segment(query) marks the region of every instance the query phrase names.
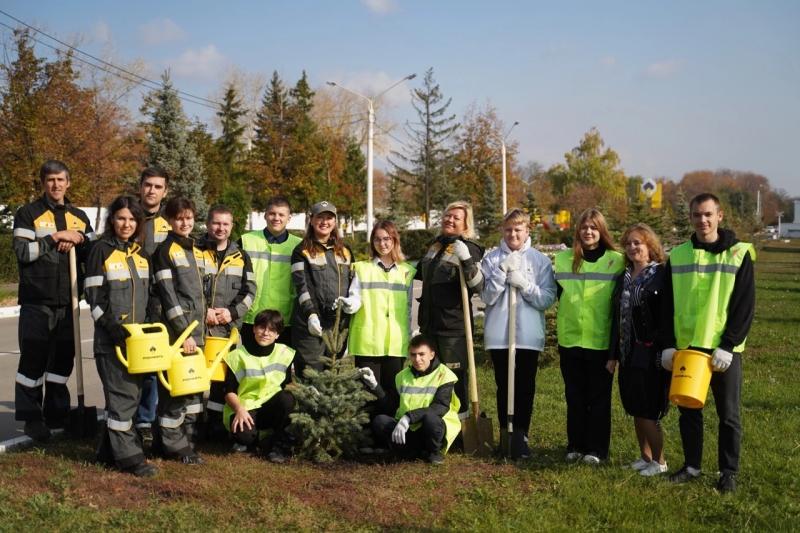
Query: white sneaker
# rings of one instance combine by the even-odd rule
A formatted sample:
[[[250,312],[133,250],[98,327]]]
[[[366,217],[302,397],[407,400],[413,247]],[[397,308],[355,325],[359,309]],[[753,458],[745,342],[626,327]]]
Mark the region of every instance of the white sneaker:
[[[640,475],[648,477],[659,475],[668,472],[668,468],[667,463],[661,464],[654,460],[645,468],[639,471]]]
[[[627,467],[636,471],[640,471],[648,467],[652,463],[649,461],[647,461],[642,458],[638,458],[637,460],[627,465]]]
[[[571,462],[575,462],[579,460],[583,457],[581,453],[577,452],[568,452],[565,457],[566,461]]]
[[[583,462],[590,465],[599,465],[601,461],[599,457],[598,457],[594,455],[588,454],[583,456]]]

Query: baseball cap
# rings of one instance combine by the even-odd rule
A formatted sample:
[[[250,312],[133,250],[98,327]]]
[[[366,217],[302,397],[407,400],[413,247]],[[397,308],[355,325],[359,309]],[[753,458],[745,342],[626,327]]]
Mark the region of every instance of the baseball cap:
[[[327,201],[321,201],[314,204],[311,209],[311,215],[314,216],[318,215],[324,212],[329,212],[333,214],[333,215],[337,215],[337,211],[335,206],[331,203]]]

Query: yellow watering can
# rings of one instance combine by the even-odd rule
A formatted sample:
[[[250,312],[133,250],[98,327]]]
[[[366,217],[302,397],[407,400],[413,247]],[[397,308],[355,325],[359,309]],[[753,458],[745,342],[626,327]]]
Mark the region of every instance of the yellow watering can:
[[[224,365],[220,364],[214,367],[213,373],[211,370],[218,355],[222,354],[223,358],[225,354],[229,351],[231,346],[237,342],[239,337],[238,330],[233,327],[229,338],[205,336],[205,354],[207,367],[209,371],[211,381],[224,381],[225,377]]]
[[[179,349],[173,356],[171,366],[165,371],[158,371],[158,377],[163,386],[168,390],[173,397],[205,392],[210,389],[210,377],[215,371],[221,362],[225,352],[219,352],[209,367],[206,363],[206,358],[202,349],[198,346],[196,354],[190,355],[182,355]]]
[[[123,327],[131,334],[126,340],[126,352],[127,358],[123,355],[119,346],[115,346],[117,358],[128,370],[130,374],[150,373],[165,370],[171,366],[173,355],[178,351],[185,340],[197,324],[195,320],[179,337],[174,344],[169,345],[169,336],[165,325],[161,323],[145,324],[123,324]]]

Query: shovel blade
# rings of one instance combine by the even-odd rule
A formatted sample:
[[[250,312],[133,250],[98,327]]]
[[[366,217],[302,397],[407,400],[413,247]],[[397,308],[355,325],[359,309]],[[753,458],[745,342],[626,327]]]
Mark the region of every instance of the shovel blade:
[[[98,423],[97,418],[97,408],[93,406],[80,406],[70,410],[65,431],[70,437],[77,438],[84,438],[96,436]]]
[[[493,455],[494,445],[494,437],[492,420],[486,417],[484,412],[477,419],[471,416],[462,421],[462,436],[465,453],[475,455],[481,457],[487,457]]]

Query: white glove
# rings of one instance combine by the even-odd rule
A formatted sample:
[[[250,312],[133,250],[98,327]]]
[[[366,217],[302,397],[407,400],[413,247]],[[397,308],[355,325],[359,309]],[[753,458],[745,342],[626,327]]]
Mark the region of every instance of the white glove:
[[[467,246],[463,241],[457,240],[452,244],[453,253],[459,260],[463,262],[471,258],[471,255]]]
[[[361,375],[361,379],[363,380],[370,390],[375,390],[378,384],[377,380],[372,369],[368,367],[364,367],[359,369]]]
[[[340,296],[335,300],[334,305],[334,310],[341,306],[343,310],[346,314],[354,314],[358,309],[355,304],[355,298],[346,297]]]
[[[308,330],[310,334],[318,337],[322,337],[322,329],[319,317],[316,313],[309,315],[308,322]]]
[[[392,442],[401,445],[405,445],[405,437],[410,425],[410,420],[408,416],[404,415],[398,422],[392,433]]]
[[[720,348],[716,348],[713,352],[712,357],[712,367],[714,371],[721,372],[725,372],[730,366],[732,361],[733,355],[732,353],[727,351]]]
[[[521,255],[516,251],[509,253],[500,265],[501,270],[508,273],[519,269],[521,265]]]
[[[669,348],[661,351],[661,364],[664,369],[668,371],[672,371],[673,363],[673,357],[676,350],[675,348]]]
[[[507,283],[516,288],[524,292],[529,288],[531,284],[526,277],[522,270],[513,270],[508,273],[507,278]]]

